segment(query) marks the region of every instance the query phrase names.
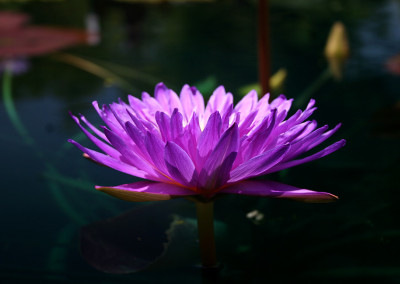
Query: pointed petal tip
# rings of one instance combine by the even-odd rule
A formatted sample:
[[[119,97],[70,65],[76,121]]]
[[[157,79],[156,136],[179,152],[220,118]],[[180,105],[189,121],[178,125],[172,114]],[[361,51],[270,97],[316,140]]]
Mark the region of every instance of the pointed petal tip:
[[[314,191],[306,189],[298,188],[290,185],[282,184],[277,182],[266,180],[263,181],[247,180],[232,185],[221,190],[221,193],[238,194],[249,195],[263,197],[281,198],[288,199],[308,203],[329,203],[338,200],[338,196],[331,194],[332,193]]]
[[[162,82],[160,82],[156,85],[155,90],[155,96],[157,96],[157,93],[162,90],[163,91],[164,91],[168,90],[167,86]]]
[[[345,146],[347,142],[345,139],[342,139],[334,143],[327,147],[327,148],[330,147],[333,149],[336,149],[333,151],[335,151]]]
[[[73,120],[77,123],[79,124],[79,118],[76,116],[70,111],[68,111],[68,113]]]
[[[314,192],[312,195],[308,196],[303,196],[288,198],[291,199],[307,203],[331,203],[336,201],[339,200],[339,197],[333,194],[325,192]]]
[[[153,201],[157,201],[168,200],[174,198],[185,197],[196,194],[192,191],[175,185],[155,182],[140,181],[130,184],[124,184],[116,186],[100,186],[96,185],[94,189],[101,191],[119,199],[127,201],[136,202]]]
[[[277,198],[284,198],[296,201],[307,203],[329,203],[337,201],[340,198],[332,193],[314,191],[303,189],[299,189],[295,190],[286,192],[274,197]]]
[[[168,200],[172,198],[172,196],[167,194],[160,194],[150,193],[138,191],[131,191],[123,189],[121,189],[113,187],[99,186],[95,186],[95,189],[117,198],[125,201],[136,202],[157,201]]]
[[[69,139],[66,141],[72,144],[78,148],[80,149],[81,145],[79,143],[72,139]]]
[[[222,91],[222,92],[226,93],[225,87],[222,85],[218,86],[214,91],[214,92],[218,91]]]
[[[315,105],[316,101],[315,99],[311,98],[308,103],[306,109],[307,109],[311,108]]]
[[[98,165],[103,166],[104,166],[104,165],[98,162],[91,158],[88,154],[84,153],[82,153],[83,158],[84,158],[89,161]]]
[[[332,198],[332,201],[336,201],[339,200],[339,197],[336,195],[328,193]]]

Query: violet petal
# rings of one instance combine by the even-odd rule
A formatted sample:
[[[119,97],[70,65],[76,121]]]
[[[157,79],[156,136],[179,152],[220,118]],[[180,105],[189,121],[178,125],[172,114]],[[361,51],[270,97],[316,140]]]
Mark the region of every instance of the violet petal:
[[[121,154],[121,160],[125,160],[137,168],[156,176],[157,175],[154,169],[146,159],[142,156],[138,156],[138,151],[134,151],[134,149],[132,149],[133,143],[126,144],[127,141],[121,138],[116,134],[108,129],[104,129],[105,134],[108,139],[111,143]]]
[[[176,93],[166,87],[164,83],[160,83],[156,85],[154,94],[155,98],[162,107],[167,113],[171,114],[176,107],[180,111],[182,110],[181,103]]]
[[[141,181],[136,183],[117,185],[119,186],[96,186],[96,189],[106,193],[120,199],[127,201],[137,202],[152,201],[158,201],[171,199],[171,198],[187,196],[196,194],[195,192],[185,188],[171,184],[165,183],[153,182],[145,181]]]
[[[109,145],[100,140],[84,128],[80,123],[79,119],[73,115],[71,113],[71,116],[88,138],[100,149],[104,152],[112,157],[117,158],[120,156],[120,153]]]
[[[258,96],[256,91],[254,90],[252,90],[239,101],[235,108],[236,111],[241,113],[242,116],[245,117],[257,106],[258,100]]]
[[[291,149],[289,144],[286,145],[282,145],[270,150],[266,151],[266,152],[255,157],[245,162],[236,168],[232,171],[230,177],[229,182],[235,182],[257,176],[261,175],[264,172],[278,163],[284,158],[286,153]]]
[[[229,173],[231,169],[237,154],[239,146],[239,131],[236,123],[225,131],[218,142],[214,149],[205,162],[200,174],[199,181],[201,187],[208,189],[214,189],[219,187],[223,185],[229,178]]]
[[[147,151],[157,169],[158,169],[165,174],[169,173],[168,172],[165,164],[164,157],[164,153],[165,143],[160,139],[154,135],[149,132],[147,132],[145,138],[145,148]]]
[[[274,172],[282,170],[291,167],[318,159],[330,154],[334,152],[342,147],[346,144],[346,140],[342,139],[320,151],[310,156],[297,160],[292,160],[278,165],[273,167],[265,172],[263,173],[265,174]]]
[[[206,159],[214,148],[220,138],[221,130],[221,123],[222,125],[221,117],[218,111],[216,111],[210,116],[206,125],[203,131],[201,132],[197,146],[198,154],[198,165],[201,167]]]
[[[204,114],[204,101],[203,97],[199,92],[198,90],[194,90],[187,85],[184,85],[182,89],[180,94],[180,98],[183,110],[187,121],[191,120],[192,113]]]
[[[190,187],[194,185],[197,180],[197,174],[195,170],[195,167],[192,161],[188,155],[180,146],[173,142],[169,141],[166,143],[164,157],[167,168],[172,178],[182,184],[182,185]]]
[[[133,166],[111,157],[95,151],[84,147],[78,143],[73,140],[69,139],[68,141],[74,145],[83,152],[87,154],[91,159],[98,163],[114,169],[130,175],[138,177],[152,180],[156,181],[160,181],[160,179],[154,176],[152,176],[146,172],[139,169]]]
[[[306,189],[303,189],[288,185],[272,181],[267,180],[263,181],[243,181],[239,183],[232,185],[222,189],[219,193],[236,194],[256,196],[270,197],[277,198],[284,198],[293,199],[299,201],[313,203],[323,203],[335,201],[339,198],[332,194],[324,192],[319,192]]]

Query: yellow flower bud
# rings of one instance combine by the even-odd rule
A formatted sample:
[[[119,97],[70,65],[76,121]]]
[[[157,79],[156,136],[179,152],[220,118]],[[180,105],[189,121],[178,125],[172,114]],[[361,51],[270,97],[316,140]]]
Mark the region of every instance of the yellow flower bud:
[[[350,49],[347,37],[346,32],[345,26],[340,22],[335,22],[331,29],[324,52],[329,64],[329,67],[332,74],[337,80],[341,79],[344,64],[350,53]]]

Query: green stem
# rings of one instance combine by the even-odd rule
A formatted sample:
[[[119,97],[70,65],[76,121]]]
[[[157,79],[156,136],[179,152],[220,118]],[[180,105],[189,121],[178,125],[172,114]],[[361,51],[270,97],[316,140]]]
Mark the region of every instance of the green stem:
[[[327,69],[320,73],[320,74],[308,87],[296,98],[295,103],[294,103],[296,107],[302,107],[306,105],[307,103],[316,92],[317,91],[326,83],[327,83],[330,78],[332,78],[332,74],[328,67]]]
[[[47,156],[41,151],[37,149],[33,138],[29,134],[18,114],[17,110],[14,104],[12,93],[12,75],[11,71],[6,69],[3,75],[2,86],[3,97],[3,101],[5,106],[6,112],[12,124],[18,133],[23,139],[27,146],[31,148],[38,158],[43,160],[45,167],[46,165],[47,170],[52,176],[57,175],[57,172],[50,162],[47,161]],[[74,207],[69,204],[66,199],[62,193],[61,189],[56,182],[49,179],[48,181],[51,192],[53,196],[59,204],[59,205],[69,217],[77,223],[82,225],[87,223],[74,208]]]
[[[63,53],[57,53],[52,58],[59,61],[66,63],[90,73],[106,80],[110,80],[129,92],[135,88],[132,85],[121,77],[117,75],[105,68],[101,66],[83,58],[71,54]]]
[[[3,100],[6,112],[12,123],[19,134],[23,138],[25,143],[30,146],[33,146],[33,140],[30,136],[19,117],[14,104],[12,96],[12,72],[7,69],[4,71],[2,83]]]
[[[196,201],[197,220],[198,224],[198,230],[200,250],[202,264],[203,268],[213,268],[217,266],[216,252],[215,245],[214,230],[213,207],[213,202],[209,202],[205,203],[198,201]]]
[[[269,22],[269,9],[268,0],[259,0],[258,3],[258,59],[259,77],[259,81],[261,88],[262,92],[261,96],[265,95],[270,89],[269,81],[271,76],[270,71],[270,66],[271,64],[270,59]]]

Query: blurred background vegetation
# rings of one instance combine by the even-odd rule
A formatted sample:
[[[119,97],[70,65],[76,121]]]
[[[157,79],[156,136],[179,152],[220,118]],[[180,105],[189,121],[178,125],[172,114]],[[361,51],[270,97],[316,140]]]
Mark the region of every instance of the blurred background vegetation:
[[[140,96],[141,91],[152,93],[156,83],[162,81],[178,92],[185,83],[196,85],[207,98],[218,85],[223,85],[239,100],[249,88],[258,87],[257,24],[257,1],[247,0],[198,1],[60,0],[49,1],[39,0],[24,1],[0,0],[0,71],[2,79],[2,100],[0,104],[0,142],[2,146],[2,195],[0,241],[0,281],[6,283],[166,283],[202,283],[201,272],[197,267],[197,257],[193,208],[183,200],[168,204],[131,204],[105,196],[93,189],[94,184],[109,185],[132,182],[132,177],[88,163],[65,141],[71,137],[89,145],[67,112],[82,113],[95,124],[100,122],[90,102],[110,103],[129,94]],[[219,199],[216,203],[217,237],[218,254],[223,266],[219,281],[223,283],[349,283],[400,283],[399,255],[400,251],[399,202],[400,136],[400,1],[322,0],[269,0],[269,14],[271,74],[281,71],[274,95],[282,93],[295,100],[295,108],[304,108],[309,98],[316,98],[318,109],[313,117],[321,125],[343,123],[342,128],[335,135],[336,139],[345,138],[348,142],[345,148],[329,157],[268,177],[299,187],[334,193],[341,199],[333,204],[312,205],[286,201],[236,196]],[[121,264],[106,262],[99,264],[84,253],[88,238],[104,229],[101,220],[114,217],[127,223],[125,236],[135,236],[138,227],[149,234],[146,243],[157,247],[169,241],[169,250],[156,265],[132,274],[115,275],[103,271],[122,272]],[[334,77],[324,53],[331,27],[338,21],[344,25],[349,51],[340,68],[340,76]],[[110,255],[130,259],[138,248],[121,239],[119,250],[107,247]],[[140,255],[150,263],[162,253],[162,249]],[[5,13],[24,15],[16,29]],[[140,265],[132,264],[124,268],[129,271],[137,270]],[[125,230],[115,229],[115,235],[123,235]],[[151,225],[141,224],[138,214]],[[134,210],[122,217],[115,217],[129,210]],[[69,35],[71,41],[61,44]],[[158,218],[173,214],[173,218]]]

